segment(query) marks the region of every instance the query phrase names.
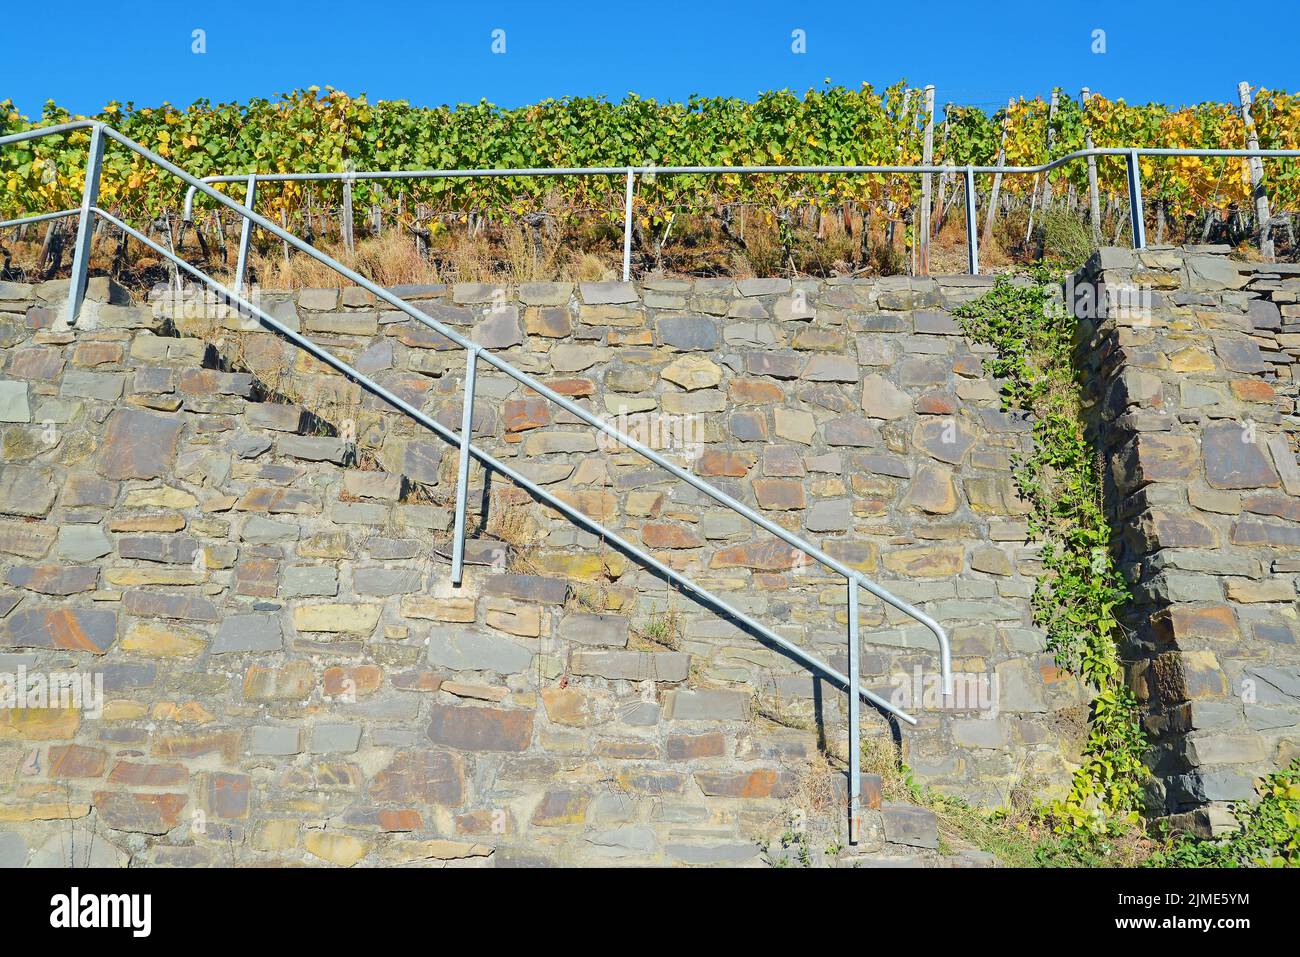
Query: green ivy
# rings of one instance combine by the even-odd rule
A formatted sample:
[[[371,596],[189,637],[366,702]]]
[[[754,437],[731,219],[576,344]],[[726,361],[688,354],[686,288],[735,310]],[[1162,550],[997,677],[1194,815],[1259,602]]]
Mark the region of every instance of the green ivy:
[[[1041,545],[1043,572],[1031,600],[1036,622],[1046,631],[1047,645],[1059,666],[1078,676],[1094,693],[1082,765],[1076,770],[1068,797],[1045,808],[1045,815],[1064,833],[1079,831],[1099,837],[1138,819],[1147,771],[1141,760],[1146,746],[1135,698],[1126,685],[1118,647],[1120,629],[1117,614],[1130,595],[1110,552],[1110,530],[1102,500],[1101,464],[1085,433],[1080,389],[1073,366],[1075,320],[1058,303],[1059,277],[1041,265],[1022,278],[999,277],[992,291],[956,310],[965,332],[974,341],[994,347],[986,362],[987,371],[1003,382],[1003,408],[1028,414],[1032,421],[1033,450],[1013,458],[1013,473],[1020,495],[1029,505],[1028,525],[1031,537]]]
[[[1152,866],[1171,867],[1300,867],[1300,759],[1295,759],[1286,767],[1263,778],[1256,788],[1260,800],[1253,804],[1243,803],[1234,804],[1232,809],[1238,825],[1236,830],[1218,839],[1206,840],[1184,834],[1150,856],[1147,863]]]

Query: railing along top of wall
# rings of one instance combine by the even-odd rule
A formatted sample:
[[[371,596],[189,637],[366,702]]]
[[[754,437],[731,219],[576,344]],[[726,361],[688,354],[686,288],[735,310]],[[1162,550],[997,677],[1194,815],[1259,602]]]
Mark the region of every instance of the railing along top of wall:
[[[971,274],[979,273],[979,242],[975,222],[974,176],[978,174],[1009,175],[1040,175],[1082,159],[1094,163],[1098,157],[1125,157],[1127,166],[1131,227],[1135,248],[1146,247],[1139,158],[1143,157],[1254,158],[1300,158],[1300,150],[1282,149],[1159,148],[1155,147],[1094,147],[1068,153],[1042,164],[1025,166],[993,165],[933,165],[711,166],[634,165],[598,167],[368,171],[221,174],[203,177],[203,184],[246,183],[245,203],[250,207],[255,203],[257,184],[269,182],[372,181],[415,179],[593,176],[626,176],[624,216],[623,281],[629,281],[631,273],[632,214],[636,176],[707,174],[711,175],[782,175],[962,174],[966,181],[968,267]],[[236,276],[236,290],[242,284],[249,240],[247,228],[241,238]],[[191,222],[197,186],[191,185],[185,196],[183,218]]]

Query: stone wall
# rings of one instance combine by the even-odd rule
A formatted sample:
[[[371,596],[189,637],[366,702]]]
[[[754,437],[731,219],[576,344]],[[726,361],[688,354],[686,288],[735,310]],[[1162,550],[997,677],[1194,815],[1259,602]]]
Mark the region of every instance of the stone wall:
[[[1225,821],[1220,802],[1252,797],[1255,777],[1300,755],[1300,650],[1297,646],[1297,575],[1300,571],[1300,474],[1295,455],[1300,427],[1295,408],[1300,367],[1300,266],[1242,264],[1229,259],[1226,246],[1101,251],[1076,279],[1083,330],[1081,359],[1095,397],[1094,422],[1108,466],[1108,495],[1120,535],[1124,566],[1137,598],[1129,620],[1133,684],[1147,708],[1156,805],[1175,815],[1208,804],[1198,823],[1214,828]],[[1111,307],[1097,317],[1093,299]],[[1120,293],[1146,289],[1145,300]]]
[[[473,470],[471,561],[464,589],[447,583],[455,456],[448,446],[306,355],[216,309],[134,305],[100,279],[76,331],[58,326],[66,284],[0,285],[0,416],[4,421],[0,498],[0,672],[102,674],[106,703],[100,716],[73,709],[0,709],[0,860],[49,864],[70,848],[103,863],[750,862],[802,789],[819,742],[844,757],[844,695],[497,477]],[[867,708],[866,737],[883,743],[896,733],[916,777],[980,803],[1002,804],[1016,785],[1042,793],[1065,786],[1083,731],[1086,694],[1045,655],[1028,603],[1038,565],[1010,479],[1010,456],[1027,441],[1027,423],[999,411],[997,391],[948,311],[988,286],[984,278],[800,282],[765,280],[405,288],[398,293],[590,408],[658,436],[670,456],[924,608],[952,633],[956,671],[996,692],[944,711],[910,693],[934,688],[938,653],[927,631],[863,595],[863,677],[886,697],[905,689],[920,726],[896,730]],[[598,448],[591,429],[487,368],[480,369],[476,442],[802,646],[845,668],[845,585],[626,449]],[[262,296],[268,310],[457,429],[465,353],[354,288]],[[895,862],[934,858],[934,821],[923,811],[882,801],[869,776],[865,850]]]

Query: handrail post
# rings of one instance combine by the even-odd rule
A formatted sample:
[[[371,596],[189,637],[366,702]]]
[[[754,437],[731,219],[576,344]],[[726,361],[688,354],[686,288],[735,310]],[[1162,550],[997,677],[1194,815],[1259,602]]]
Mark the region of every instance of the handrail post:
[[[965,183],[965,199],[968,257],[968,268],[971,275],[979,275],[979,261],[978,238],[976,215],[976,205],[975,184],[973,167],[968,165],[964,171]]]
[[[1133,248],[1138,250],[1146,248],[1146,244],[1139,154],[1136,149],[1131,149],[1127,155],[1127,166]]]
[[[70,327],[75,325],[86,294],[93,231],[94,209],[97,205],[105,143],[102,124],[96,124],[91,129],[91,139],[88,149],[82,200],[73,257],[67,307],[66,324]]]
[[[855,845],[860,841],[861,808],[860,676],[859,653],[858,582],[851,577],[847,582],[848,592],[848,633],[849,723],[849,793],[850,797],[849,820],[849,845]]]
[[[480,349],[476,346],[467,350],[466,373],[464,391],[460,448],[452,556],[451,583],[459,588],[463,578],[464,546],[471,443],[476,375],[476,365]]]
[[[242,294],[243,285],[251,239],[252,221],[247,217],[242,217],[241,230],[233,288],[234,292],[238,295]],[[256,198],[256,174],[250,174],[246,182],[245,206],[252,209]]]
[[[623,282],[630,281],[630,269],[632,234],[633,200],[634,190],[634,168],[628,167],[626,175],[624,235],[623,246]]]

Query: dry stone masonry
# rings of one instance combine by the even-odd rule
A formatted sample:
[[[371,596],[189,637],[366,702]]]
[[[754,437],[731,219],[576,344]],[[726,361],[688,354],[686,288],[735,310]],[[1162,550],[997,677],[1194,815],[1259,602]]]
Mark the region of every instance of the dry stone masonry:
[[[1096,400],[1096,426],[1108,468],[1108,493],[1136,600],[1130,619],[1133,684],[1147,707],[1157,804],[1173,815],[1209,805],[1203,817],[1210,828],[1222,824],[1221,802],[1251,798],[1256,777],[1300,755],[1300,651],[1297,647],[1297,575],[1300,571],[1300,472],[1296,457],[1300,428],[1296,407],[1300,367],[1300,266],[1242,264],[1229,259],[1226,246],[1142,251],[1103,249],[1080,274],[1078,288],[1103,291],[1096,301],[1122,308],[1086,309],[1080,356]],[[1138,288],[1150,290],[1144,305],[1121,293]]]
[[[819,742],[842,761],[846,747],[844,694],[510,484],[473,468],[466,585],[448,585],[456,450],[302,352],[198,298],[141,305],[101,278],[75,331],[57,321],[67,284],[1,285],[0,673],[102,686],[102,706],[0,708],[0,864],[213,865],[761,864],[760,841],[785,831],[790,811],[808,804]],[[920,716],[919,727],[897,729],[866,708],[865,737],[883,747],[896,735],[917,779],[981,804],[1003,804],[1015,788],[1050,794],[1066,787],[1085,732],[1087,693],[1046,654],[1028,603],[1039,567],[1011,477],[1011,457],[1029,441],[1028,422],[1000,410],[998,391],[950,311],[989,287],[986,278],[840,280],[719,280],[402,287],[395,292],[926,610],[951,632],[960,696],[945,706],[937,692],[937,650],[927,630],[862,594],[864,682]],[[1145,271],[1107,251],[1105,280],[1159,271],[1164,322],[1138,331],[1106,319],[1093,332],[1104,446],[1114,464],[1116,511],[1151,620],[1134,680],[1145,681],[1171,811],[1232,796],[1216,783],[1244,779],[1292,745],[1297,706],[1294,645],[1295,467],[1267,439],[1284,438],[1293,298],[1281,273],[1203,292],[1184,273],[1242,276],[1224,257],[1169,252]],[[492,369],[480,365],[474,442],[840,670],[846,669],[845,584],[769,535]],[[263,308],[458,431],[466,355],[426,327],[353,288],[262,295]],[[987,863],[974,851],[943,858],[930,812],[881,799],[879,778],[865,776],[865,840],[853,863]],[[1250,412],[1264,441],[1255,455],[1216,456],[1232,414]],[[1236,683],[1250,676],[1257,699],[1243,705]]]

